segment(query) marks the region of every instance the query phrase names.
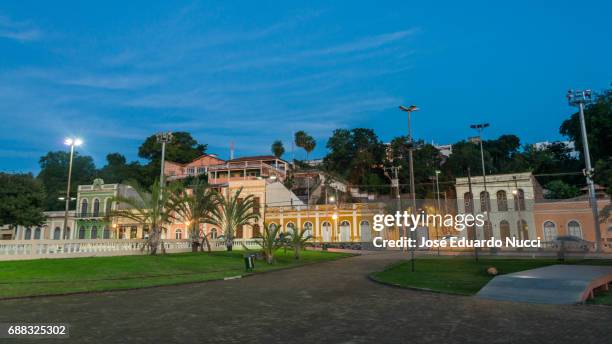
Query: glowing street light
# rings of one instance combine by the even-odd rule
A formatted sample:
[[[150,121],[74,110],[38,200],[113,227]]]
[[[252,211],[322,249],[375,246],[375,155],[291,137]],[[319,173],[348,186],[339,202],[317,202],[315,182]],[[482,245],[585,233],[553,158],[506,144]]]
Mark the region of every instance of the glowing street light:
[[[70,146],[70,153],[69,166],[67,186],[65,201],[64,228],[63,227],[64,233],[64,239],[67,239],[68,234],[67,233],[69,205],[71,199],[70,194],[70,190],[72,167],[73,163],[74,149],[75,146],[79,146],[83,144],[83,140],[79,138],[67,138],[63,141],[65,145]]]

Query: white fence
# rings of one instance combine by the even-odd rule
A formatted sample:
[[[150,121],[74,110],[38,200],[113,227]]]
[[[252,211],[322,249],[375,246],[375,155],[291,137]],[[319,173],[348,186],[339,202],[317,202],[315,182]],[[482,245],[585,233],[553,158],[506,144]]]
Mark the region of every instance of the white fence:
[[[24,260],[29,259],[52,258],[88,257],[97,256],[142,255],[148,254],[147,250],[142,248],[145,246],[145,240],[139,239],[114,239],[80,240],[0,240],[0,261],[5,260]],[[163,240],[163,246],[166,252],[171,253],[191,251],[191,244],[190,240]],[[243,245],[250,249],[254,250],[259,248],[256,239],[234,239],[234,249],[242,249]],[[211,240],[211,249],[215,251],[221,251],[226,249],[225,243],[220,240]]]

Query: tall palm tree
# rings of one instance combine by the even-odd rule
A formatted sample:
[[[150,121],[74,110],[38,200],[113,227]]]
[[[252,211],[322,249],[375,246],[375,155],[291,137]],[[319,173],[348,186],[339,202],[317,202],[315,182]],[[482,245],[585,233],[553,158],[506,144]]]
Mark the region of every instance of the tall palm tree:
[[[305,140],[302,147],[306,152],[306,159],[308,162],[309,158],[309,154],[313,151],[316,146],[316,141],[312,136],[308,135]]]
[[[312,237],[305,228],[300,230],[296,228],[292,231],[287,231],[285,238],[287,244],[293,248],[294,252],[294,259],[299,260],[301,256],[301,251],[305,248],[306,242],[312,238]]]
[[[115,218],[126,218],[137,222],[143,226],[149,226],[149,234],[144,247],[148,249],[151,255],[155,255],[161,242],[161,234],[162,230],[167,229],[166,225],[173,219],[173,210],[170,202],[170,198],[177,188],[177,184],[171,184],[162,188],[156,180],[148,191],[135,184],[127,184],[136,193],[129,196],[125,196],[121,195],[113,197],[112,201],[117,202],[119,208],[111,212],[110,217]]]
[[[212,211],[210,223],[219,226],[223,233],[223,237],[228,251],[232,251],[234,237],[236,229],[240,226],[246,225],[258,220],[260,215],[254,212],[255,204],[255,197],[251,194],[243,198],[240,197],[243,189],[242,187],[233,194],[224,195],[218,194],[217,198],[218,206]]]
[[[279,235],[280,231],[280,227],[276,226],[275,225],[272,229],[268,224],[264,223],[264,229],[254,238],[262,239],[257,242],[261,247],[265,258],[268,264],[272,264],[274,259],[274,252],[282,246],[284,245],[284,240],[281,239]]]
[[[200,224],[206,223],[210,223],[212,219],[212,214],[218,206],[218,200],[217,193],[205,183],[197,180],[193,185],[174,194],[171,198],[171,207],[175,212],[174,216],[187,224],[188,229],[192,243],[192,251],[197,252],[197,246],[206,244],[210,253],[210,245],[207,234],[202,237],[202,242],[200,242]]]
[[[285,150],[282,141],[278,140],[275,140],[271,146],[271,150],[275,157],[280,158],[285,152]]]

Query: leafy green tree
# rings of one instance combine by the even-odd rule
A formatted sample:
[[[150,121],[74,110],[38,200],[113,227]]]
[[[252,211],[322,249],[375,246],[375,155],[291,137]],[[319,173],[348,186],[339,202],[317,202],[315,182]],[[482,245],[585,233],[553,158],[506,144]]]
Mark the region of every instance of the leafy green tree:
[[[143,166],[138,162],[127,163],[125,156],[119,153],[111,153],[106,156],[107,164],[98,171],[98,176],[103,179],[107,183],[120,183],[132,180],[132,181],[136,181],[141,185],[146,183]]]
[[[180,163],[187,163],[192,161],[205,153],[208,145],[199,143],[187,132],[175,132],[171,141],[166,146],[165,160]],[[152,185],[154,181],[158,179],[161,163],[161,143],[158,143],[156,135],[150,135],[139,148],[138,152],[138,156],[149,161],[147,165],[142,170],[144,181],[144,185]]]
[[[384,180],[382,166],[384,162],[386,151],[385,147],[373,130],[364,128],[356,128],[351,130],[341,129],[335,130],[327,143],[327,147],[329,152],[324,159],[325,168],[331,172],[336,174],[354,184],[367,189],[369,187],[374,188]]]
[[[196,184],[190,185],[188,189],[183,189],[179,190],[170,196],[170,208],[174,210],[179,220],[188,224],[188,229],[192,243],[192,251],[196,253],[198,245],[207,246],[210,253],[210,244],[208,240],[208,235],[204,235],[200,243],[200,225],[204,223],[210,223],[212,220],[212,214],[218,206],[218,198],[217,193],[206,184],[202,182],[196,182]]]
[[[274,141],[271,147],[271,150],[275,157],[280,158],[285,152],[285,150],[282,141],[278,140],[277,140],[275,141]]]
[[[580,189],[573,185],[568,184],[561,180],[554,180],[544,185],[547,192],[544,196],[548,199],[566,199],[576,197],[580,195]]]
[[[19,226],[37,226],[42,225],[45,220],[45,215],[43,214],[45,199],[44,187],[40,181],[35,179],[31,174],[14,174],[0,173],[0,225],[8,225],[12,228]]]
[[[218,206],[212,211],[210,223],[219,226],[223,233],[222,237],[225,242],[228,251],[232,251],[233,243],[236,229],[240,226],[247,225],[259,219],[260,215],[254,212],[255,204],[255,200],[254,195],[250,194],[244,197],[240,197],[243,189],[242,187],[233,194],[226,195],[218,194],[217,199]]]
[[[46,197],[43,206],[45,210],[62,210],[65,204],[57,199],[60,197],[64,197],[67,184],[70,154],[69,152],[59,151],[48,153],[39,159],[40,169],[37,179],[41,181],[46,191]],[[73,159],[73,164],[71,182],[71,190],[75,193],[71,196],[76,197],[77,185],[90,184],[96,176],[96,169],[93,160],[90,156],[82,156],[75,152]]]
[[[172,207],[171,199],[178,188],[178,184],[171,184],[161,187],[157,181],[147,190],[135,184],[130,185],[134,193],[127,196],[116,196],[111,199],[118,204],[118,209],[112,211],[109,217],[114,218],[123,218],[135,221],[143,226],[149,226],[149,234],[144,247],[148,249],[151,255],[156,255],[161,242],[161,233],[172,220],[176,219],[175,211]],[[163,244],[161,246],[163,251]]]
[[[280,240],[280,227],[276,226],[270,227],[268,224],[264,223],[264,229],[254,238],[260,239],[257,243],[261,246],[263,254],[268,264],[272,264],[274,261],[274,254],[278,249],[284,245],[284,240]]]
[[[297,228],[292,231],[288,231],[284,239],[285,239],[288,245],[293,248],[294,252],[294,258],[298,261],[301,257],[301,252],[305,247],[306,244],[312,237],[306,229],[297,229]]]

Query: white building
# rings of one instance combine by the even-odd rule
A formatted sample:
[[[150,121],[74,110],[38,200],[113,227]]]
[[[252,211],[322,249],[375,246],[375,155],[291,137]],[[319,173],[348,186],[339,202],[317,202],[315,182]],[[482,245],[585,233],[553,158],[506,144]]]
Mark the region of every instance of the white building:
[[[492,236],[498,239],[509,237],[516,237],[520,239],[536,239],[533,210],[534,200],[542,198],[542,189],[531,173],[523,173],[490,175],[486,176],[486,192],[482,176],[475,176],[471,178],[472,195],[469,191],[468,178],[456,178],[457,205],[459,213],[485,214],[485,225],[477,228],[477,239],[488,239]],[[463,235],[472,239],[474,233],[470,230],[463,230]],[[470,208],[473,203],[474,209]]]
[[[65,211],[47,211],[43,213],[47,218],[44,224],[40,226],[27,227],[25,226],[18,226],[12,239],[7,237],[7,239],[22,240],[51,240],[70,239],[74,233],[75,223],[75,211],[68,211],[68,222],[66,232],[64,232],[64,219]]]

